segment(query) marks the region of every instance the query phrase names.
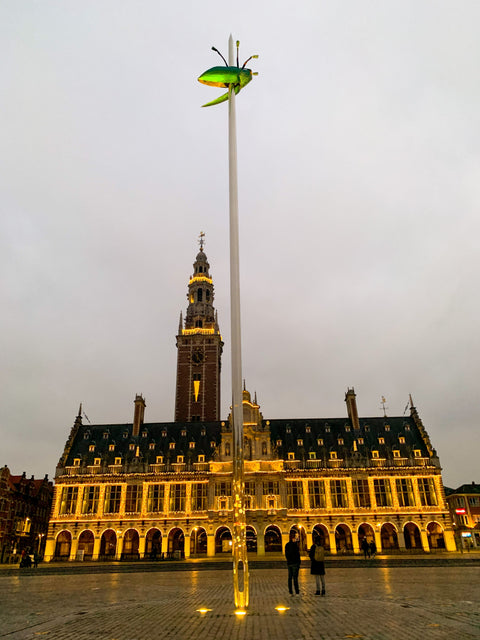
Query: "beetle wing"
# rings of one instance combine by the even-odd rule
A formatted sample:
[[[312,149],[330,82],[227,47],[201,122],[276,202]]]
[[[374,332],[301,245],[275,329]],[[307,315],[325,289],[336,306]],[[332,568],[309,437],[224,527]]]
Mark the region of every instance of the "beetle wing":
[[[202,107],[206,107],[221,103],[227,100],[228,100],[229,94],[228,92],[214,100],[210,102],[203,105],[202,106]],[[234,87],[234,90],[235,94],[238,94],[241,88],[238,84],[237,86]]]
[[[216,86],[226,88],[231,84],[238,83],[239,81],[239,74],[240,70],[236,67],[217,66],[207,70],[198,79],[198,81],[209,86]]]

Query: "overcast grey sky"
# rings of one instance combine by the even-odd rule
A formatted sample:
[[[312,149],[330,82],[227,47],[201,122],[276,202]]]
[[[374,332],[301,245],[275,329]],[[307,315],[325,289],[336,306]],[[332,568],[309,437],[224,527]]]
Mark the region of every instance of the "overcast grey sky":
[[[210,48],[213,44],[225,54],[229,33],[241,40],[241,62],[255,52],[261,56],[250,65],[259,73],[237,98],[243,362],[248,389],[257,392],[264,418],[346,416],[344,392],[354,385],[360,416],[381,416],[381,395],[387,398],[388,415],[402,415],[410,392],[441,459],[447,486],[479,480],[479,364],[480,38],[480,4],[476,1],[242,1],[168,2],[155,0],[35,1],[4,0],[0,4],[0,219],[1,369],[0,459],[12,472],[52,476],[81,401],[92,423],[131,423],[135,393],[146,395],[146,421],[173,421],[176,358],[175,337],[201,230],[206,233],[206,250],[214,280],[219,321],[224,341],[222,415],[228,415],[230,391],[230,347],[227,149],[227,106],[199,108],[222,92],[196,82],[201,72],[222,62]]]

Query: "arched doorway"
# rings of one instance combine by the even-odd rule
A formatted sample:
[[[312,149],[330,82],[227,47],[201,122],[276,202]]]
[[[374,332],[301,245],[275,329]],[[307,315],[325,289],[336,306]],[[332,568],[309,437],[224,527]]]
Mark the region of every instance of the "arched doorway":
[[[257,534],[253,526],[247,524],[246,531],[246,540],[247,552],[257,552]]]
[[[307,541],[305,529],[301,526],[297,525],[293,525],[290,530],[289,535],[289,539],[293,532],[294,533],[299,544],[300,555],[304,556],[307,555]]]
[[[191,556],[193,556],[207,553],[207,534],[204,528],[200,527],[195,527],[192,531],[190,535],[190,552]]]
[[[358,536],[359,548],[362,549],[362,543],[365,538],[368,543],[370,543],[375,540],[373,527],[367,523],[362,523],[358,528]]]
[[[80,535],[78,541],[78,551],[81,552],[83,551],[83,560],[89,560],[93,557],[94,537],[94,533],[90,530],[84,530]]]
[[[269,525],[265,531],[264,540],[265,548],[265,552],[282,552],[282,539],[280,529],[275,525]]]
[[[410,550],[423,551],[423,549],[419,527],[413,522],[409,522],[405,524],[404,529],[405,548]]]
[[[445,542],[442,527],[436,522],[430,522],[427,526],[427,534],[429,545],[430,550],[445,550]]]
[[[316,524],[313,528],[312,533],[312,540],[315,544],[316,539],[318,539],[320,545],[324,547],[325,551],[330,551],[330,537],[327,529],[325,525],[320,524]]]
[[[184,557],[184,535],[183,531],[179,528],[173,528],[169,533],[168,537],[167,552],[167,557],[176,559],[180,559]]]
[[[335,538],[337,553],[342,554],[353,552],[353,548],[351,530],[347,525],[343,524],[338,524],[335,530]]]
[[[381,538],[382,551],[390,551],[399,549],[397,532],[394,526],[390,523],[386,523],[382,525],[380,534]]]
[[[70,555],[71,545],[72,541],[72,537],[70,532],[66,530],[59,532],[56,541],[55,552],[54,557],[58,560],[68,560]]]
[[[123,549],[121,557],[122,560],[139,560],[139,536],[138,532],[134,529],[130,529],[125,532],[123,540]]]
[[[100,548],[99,559],[109,560],[115,557],[116,553],[116,549],[117,539],[115,531],[108,529],[102,534]]]
[[[161,558],[162,550],[161,552],[162,538],[161,531],[155,528],[151,528],[147,533],[146,538],[145,553],[145,557],[154,560]]]
[[[232,535],[230,530],[227,526],[222,526],[217,529],[215,536],[215,553],[232,553]]]

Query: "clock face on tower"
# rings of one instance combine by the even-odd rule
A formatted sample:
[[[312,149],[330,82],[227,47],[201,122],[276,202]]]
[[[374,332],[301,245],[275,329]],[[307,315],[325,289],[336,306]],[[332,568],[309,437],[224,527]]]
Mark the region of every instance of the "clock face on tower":
[[[201,348],[197,348],[193,350],[192,355],[192,362],[195,364],[199,364],[203,363],[204,359],[204,353],[202,349]]]

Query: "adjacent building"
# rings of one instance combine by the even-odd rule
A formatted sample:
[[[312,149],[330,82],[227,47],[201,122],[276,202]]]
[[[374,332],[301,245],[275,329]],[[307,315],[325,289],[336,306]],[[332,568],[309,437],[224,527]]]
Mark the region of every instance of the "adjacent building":
[[[480,485],[473,482],[470,484],[464,484],[454,490],[446,488],[446,498],[453,524],[457,545],[461,549],[465,549],[480,548]]]
[[[139,394],[134,399],[133,421],[127,424],[84,425],[80,408],[57,467],[53,511],[44,559],[134,559],[231,554],[232,524],[232,468],[233,438],[231,417],[220,419],[220,377],[223,343],[214,306],[214,287],[202,241],[188,284],[188,305],[184,321],[181,314],[178,332],[175,414],[174,422],[145,422],[146,400]],[[455,550],[452,523],[445,499],[439,460],[411,398],[409,416],[359,417],[354,389],[345,391],[346,415],[336,418],[316,418],[264,419],[257,398],[244,389],[243,399],[247,541],[250,553],[260,555],[282,551],[292,528],[298,532],[303,552],[318,536],[329,553],[359,553],[363,538],[373,542],[383,552]]]
[[[44,479],[27,478],[25,472],[21,475],[12,475],[6,464],[0,471],[0,563],[16,562],[24,549],[32,553],[37,552],[40,557],[44,550],[53,494],[53,484],[46,475]]]

